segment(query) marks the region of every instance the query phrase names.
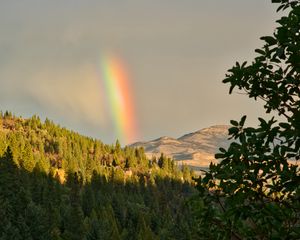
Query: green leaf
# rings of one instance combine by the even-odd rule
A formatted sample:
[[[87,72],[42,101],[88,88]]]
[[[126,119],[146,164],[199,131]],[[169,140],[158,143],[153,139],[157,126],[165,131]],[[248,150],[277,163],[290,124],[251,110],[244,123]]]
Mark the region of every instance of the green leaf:
[[[266,54],[265,51],[264,51],[260,49],[255,49],[255,52],[261,54],[261,55],[265,55]]]
[[[226,153],[226,150],[223,148],[219,148],[219,151],[223,153]]]
[[[216,154],[215,155],[216,160],[217,159],[223,158],[226,156],[222,153],[218,153]]]
[[[247,65],[247,61],[243,62],[243,63],[241,67],[242,68],[243,68]]]
[[[236,85],[231,85],[229,90],[229,94],[231,94],[235,86]]]
[[[261,124],[259,124],[263,127],[266,127],[267,126],[267,122],[262,118],[258,118],[258,120],[259,120]]]
[[[236,126],[238,126],[239,125],[237,121],[233,120],[230,121],[231,125]]]
[[[290,124],[286,123],[279,123],[279,126],[285,129],[289,129],[290,128]]]
[[[239,123],[240,126],[244,126],[245,121],[247,117],[245,114],[241,119]]]
[[[231,127],[233,128],[229,128],[229,129],[228,132],[229,130],[229,135],[232,135],[238,133],[239,129],[235,127]]]
[[[276,44],[277,42],[278,41],[274,38],[270,36],[263,36],[265,37],[261,37],[260,39],[265,41],[266,42],[271,46]]]

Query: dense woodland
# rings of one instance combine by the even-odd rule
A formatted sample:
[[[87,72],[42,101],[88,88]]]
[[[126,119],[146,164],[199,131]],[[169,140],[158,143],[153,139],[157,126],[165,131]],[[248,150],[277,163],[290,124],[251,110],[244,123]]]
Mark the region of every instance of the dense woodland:
[[[180,168],[170,159],[162,155],[159,159],[147,159],[142,148],[138,149],[126,147],[122,149],[118,142],[112,146],[104,144],[100,141],[85,137],[57,126],[47,119],[43,124],[38,117],[34,116],[29,119],[18,118],[7,112],[0,117],[0,217],[1,221],[0,232],[0,239],[150,239],[197,239],[195,225],[188,206],[185,201],[195,193],[192,177],[193,173],[185,166]]]

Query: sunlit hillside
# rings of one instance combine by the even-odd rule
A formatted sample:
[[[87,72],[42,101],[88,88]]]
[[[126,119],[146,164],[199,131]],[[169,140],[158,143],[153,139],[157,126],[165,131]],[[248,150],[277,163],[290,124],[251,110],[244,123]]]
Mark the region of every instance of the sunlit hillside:
[[[187,236],[195,236],[196,232],[190,213],[189,207],[185,206],[185,201],[197,191],[193,187],[192,172],[186,167],[179,169],[171,159],[163,156],[157,159],[148,160],[142,148],[121,147],[118,142],[112,146],[106,145],[98,140],[92,139],[60,127],[47,119],[43,123],[37,116],[27,119],[16,117],[7,112],[0,117],[0,216],[2,223],[0,227],[0,239],[183,239]]]

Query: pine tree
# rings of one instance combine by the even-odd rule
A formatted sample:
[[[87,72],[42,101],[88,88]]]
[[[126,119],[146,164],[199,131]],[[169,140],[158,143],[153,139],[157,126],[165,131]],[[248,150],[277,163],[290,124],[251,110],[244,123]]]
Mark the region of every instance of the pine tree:
[[[26,141],[22,156],[22,160],[21,164],[23,168],[30,172],[34,169],[36,162],[35,164],[35,159],[34,159],[32,150],[31,145],[27,142]]]
[[[0,239],[3,240],[21,240],[22,238],[18,228],[17,227],[15,218],[16,218],[14,211],[8,199],[4,199],[0,193],[0,217],[1,221],[0,228]]]
[[[0,128],[0,157],[3,156],[3,155],[5,152],[7,146],[6,139],[6,135],[5,133],[1,131],[1,125]]]
[[[137,233],[137,239],[140,240],[151,240],[155,239],[150,227],[149,226],[146,222],[142,214],[140,212],[138,220]]]
[[[67,211],[64,221],[65,231],[62,235],[67,239],[81,240],[84,239],[85,233],[84,225],[83,224],[84,220],[84,216],[80,202],[80,188],[82,183],[81,182],[77,173],[73,174],[69,173],[68,179],[68,183],[67,184],[71,187],[70,200],[70,205]]]
[[[0,158],[0,196],[10,200],[16,197],[15,193],[18,189],[19,183],[19,170],[17,166],[13,160],[13,157],[12,152],[10,147],[8,147],[3,157]]]
[[[48,228],[46,219],[46,215],[41,207],[36,205],[32,202],[30,202],[26,208],[25,211],[25,221],[27,226],[28,226],[31,237],[35,240],[45,240],[50,238],[49,234],[48,233]]]

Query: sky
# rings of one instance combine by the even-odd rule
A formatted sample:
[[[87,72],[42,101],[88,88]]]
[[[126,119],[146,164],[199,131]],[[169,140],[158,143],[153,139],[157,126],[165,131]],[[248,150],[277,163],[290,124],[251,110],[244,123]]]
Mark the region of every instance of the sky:
[[[107,61],[113,56],[119,60],[126,71],[127,81],[134,110],[131,115],[137,132],[134,136],[124,136],[122,144],[153,139],[162,136],[179,137],[184,134],[217,124],[229,124],[230,119],[237,119],[246,114],[248,118],[248,125],[256,125],[258,116],[264,116],[262,105],[240,94],[228,95],[228,86],[222,83],[227,70],[233,66],[236,61],[252,60],[255,56],[254,49],[262,46],[261,36],[272,34],[276,25],[275,20],[279,18],[275,11],[276,6],[268,0],[184,0],[71,0],[2,0],[0,6],[0,110],[11,110],[17,116],[29,117],[35,114],[43,119],[47,117],[56,123],[85,135],[100,139],[106,143],[113,143],[120,137],[116,131],[116,117],[112,115],[112,107],[103,76],[103,62]]]

